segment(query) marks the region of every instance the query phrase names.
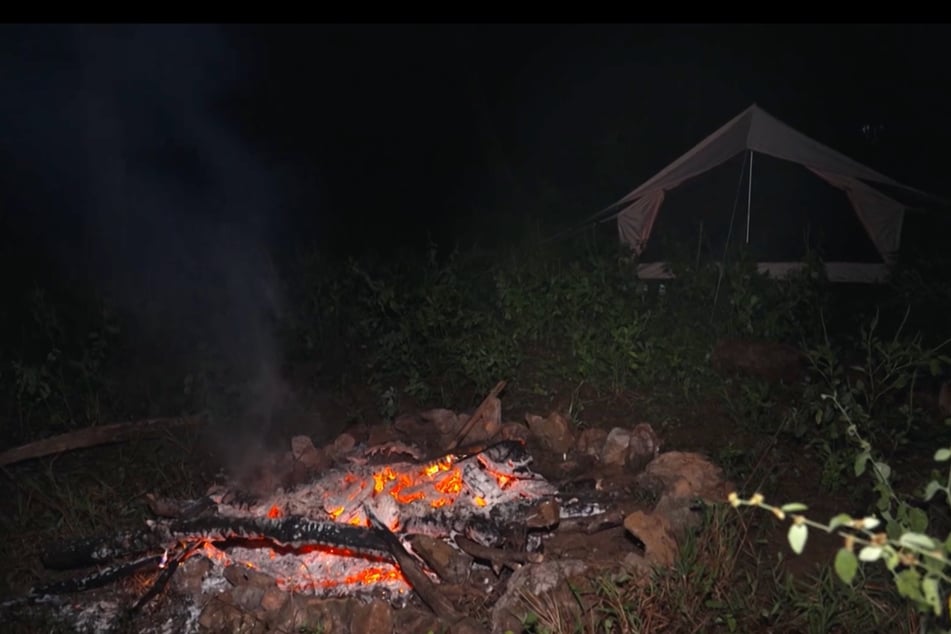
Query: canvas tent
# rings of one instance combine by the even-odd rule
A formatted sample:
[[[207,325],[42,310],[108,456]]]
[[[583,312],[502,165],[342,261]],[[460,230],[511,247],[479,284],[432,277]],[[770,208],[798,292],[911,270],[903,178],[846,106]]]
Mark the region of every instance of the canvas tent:
[[[639,276],[648,279],[671,277],[664,250],[673,242],[720,261],[730,245],[745,245],[762,270],[777,278],[801,266],[808,248],[818,248],[831,281],[870,282],[881,280],[900,243],[905,212],[916,205],[936,203],[939,199],[887,177],[807,137],[754,104],[599,215],[602,221],[616,219],[620,239],[639,255]]]

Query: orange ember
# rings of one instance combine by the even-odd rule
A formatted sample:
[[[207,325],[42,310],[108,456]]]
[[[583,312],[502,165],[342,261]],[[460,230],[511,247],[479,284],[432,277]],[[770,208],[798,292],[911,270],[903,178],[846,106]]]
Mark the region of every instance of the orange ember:
[[[400,570],[396,568],[380,568],[372,567],[345,578],[345,583],[361,583],[367,585],[383,581],[394,580],[405,580]]]
[[[457,494],[462,490],[463,486],[462,473],[457,469],[451,472],[437,483],[436,482],[435,488],[440,492],[446,494]]]
[[[277,505],[273,505],[268,511],[267,516],[270,519],[274,519],[279,518],[283,516],[283,512],[281,510]]]
[[[373,474],[374,488],[375,495],[387,493],[401,504],[408,504],[427,498],[427,493],[419,488],[441,472],[450,472],[448,476],[434,483],[436,491],[445,495],[459,494],[463,486],[461,471],[453,467],[451,456],[443,459],[426,466],[416,474],[398,473],[388,466]],[[453,500],[437,497],[430,503],[435,507],[444,506]]]
[[[228,566],[232,565],[232,559],[224,552],[214,547],[213,545],[206,541],[202,546],[201,551],[207,558],[220,563],[223,565]]]
[[[479,459],[480,463],[485,467],[486,471],[495,477],[501,489],[504,489],[516,479],[506,474],[500,473],[492,469],[488,463],[480,455]]]

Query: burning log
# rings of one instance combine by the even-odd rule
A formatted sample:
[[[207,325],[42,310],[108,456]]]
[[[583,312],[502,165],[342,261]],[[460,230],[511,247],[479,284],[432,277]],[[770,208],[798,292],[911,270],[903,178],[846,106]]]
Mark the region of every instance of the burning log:
[[[146,530],[123,532],[115,535],[87,538],[53,546],[47,548],[42,557],[42,562],[46,568],[60,570],[75,569],[104,564],[159,548],[159,542],[151,532]]]
[[[389,547],[391,553],[400,565],[401,570],[419,596],[433,611],[439,617],[454,622],[460,621],[463,617],[446,597],[442,595],[395,536],[380,520],[370,512],[369,517],[371,525],[375,528]]]
[[[162,519],[148,521],[144,529],[98,539],[86,539],[49,550],[44,559],[49,567],[76,568],[141,557],[130,563],[121,563],[78,579],[35,587],[29,597],[82,592],[146,570],[156,574],[150,588],[133,604],[136,611],[161,593],[182,562],[200,555],[211,561],[210,575],[239,567],[274,579],[276,589],[330,597],[353,594],[363,588],[401,602],[412,591],[442,619],[468,631],[478,631],[405,548],[397,535],[426,535],[449,540],[464,531],[468,535],[461,548],[498,565],[538,559],[525,552],[510,553],[497,547],[506,536],[557,522],[557,505],[537,503],[556,493],[553,486],[529,468],[532,459],[520,442],[509,441],[444,456],[428,463],[398,462],[379,465],[353,465],[328,471],[317,480],[259,498],[239,501],[228,490],[192,502],[150,498],[149,504]]]

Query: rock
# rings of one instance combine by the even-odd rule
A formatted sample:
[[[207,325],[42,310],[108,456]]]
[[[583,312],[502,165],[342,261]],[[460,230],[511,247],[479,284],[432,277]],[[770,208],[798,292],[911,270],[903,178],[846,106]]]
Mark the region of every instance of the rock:
[[[423,428],[421,419],[416,414],[401,414],[393,421],[393,427],[398,431],[407,435],[414,436],[422,432]]]
[[[196,598],[200,597],[202,593],[202,583],[204,576],[208,573],[212,566],[211,561],[203,557],[193,557],[182,563],[178,568],[172,577],[171,586],[176,592]]]
[[[690,452],[667,452],[661,454],[647,465],[643,473],[637,476],[637,483],[661,497],[668,497],[688,499],[701,499],[708,502],[724,502],[726,497],[733,488],[732,484],[725,480],[722,469],[712,463],[703,455]]]
[[[514,572],[507,583],[505,592],[495,603],[491,610],[491,632],[523,632],[523,619],[528,613],[537,611],[537,607],[526,603],[526,597],[541,601],[543,605],[573,605],[572,594],[567,581],[586,576],[590,571],[589,564],[576,558],[525,565]]]
[[[304,477],[309,474],[317,473],[330,466],[331,460],[324,450],[315,448],[312,443],[307,446],[303,446],[292,449],[292,453],[295,463],[292,468],[295,470],[300,470],[304,472]],[[310,440],[308,437],[302,437],[307,439],[309,444]]]
[[[291,452],[295,460],[301,460],[302,457],[309,452],[315,452],[316,448],[313,443],[311,437],[304,435],[293,436],[291,440]]]
[[[660,454],[661,441],[649,424],[645,423],[640,423],[631,430],[630,441],[627,452],[626,459],[627,465],[634,471],[640,471]]]
[[[422,610],[412,607],[408,607],[397,611],[393,615],[394,619],[393,628],[393,632],[422,633],[434,632],[433,633],[447,632],[451,631],[447,625],[431,612]]]
[[[619,427],[614,427],[607,435],[604,445],[601,452],[601,460],[603,464],[610,466],[622,466],[626,463],[628,451],[631,442],[632,434],[630,430]]]
[[[242,609],[249,612],[255,611],[261,607],[261,601],[265,593],[265,588],[249,585],[242,585],[234,588],[231,592],[233,604]]]
[[[355,606],[350,624],[350,632],[357,633],[390,634],[393,630],[393,617],[391,608],[380,600],[374,600],[368,604],[362,604]]]
[[[369,446],[383,445],[397,440],[398,436],[398,432],[389,424],[378,424],[370,427],[368,431],[368,436],[366,441]]]
[[[567,420],[557,411],[552,413],[546,418],[531,414],[526,414],[526,421],[531,432],[539,441],[542,447],[556,454],[562,454],[568,452],[574,444],[574,437]]]
[[[267,625],[252,614],[237,607],[221,601],[210,601],[204,608],[198,618],[198,622],[203,632],[229,634],[237,632],[248,633],[266,632]]]
[[[662,513],[640,511],[636,511],[625,517],[624,528],[645,545],[645,557],[649,562],[666,567],[671,566],[675,562],[678,551],[678,545],[675,533],[668,518]]]
[[[499,438],[504,441],[513,440],[523,442],[527,441],[531,434],[530,430],[525,424],[518,422],[508,422],[503,424],[499,432]]]
[[[249,585],[262,588],[276,587],[276,580],[269,575],[238,564],[225,567],[223,574],[226,580],[234,586]]]
[[[356,440],[354,436],[348,433],[341,433],[335,440],[333,444],[333,449],[337,456],[341,456],[347,454],[352,451],[356,444]]]
[[[450,436],[454,437],[459,431],[462,426],[456,413],[450,410],[438,408],[419,413],[424,422],[430,423],[438,434],[442,436]]]
[[[277,631],[296,632],[300,631],[333,632],[347,633],[352,631],[348,625],[351,621],[354,603],[352,599],[325,599],[317,597],[306,597],[291,595],[277,614],[279,618],[274,619],[271,629]]]
[[[469,443],[480,443],[492,438],[501,430],[501,413],[502,411],[500,399],[496,397],[489,397],[483,410],[479,420],[475,424],[467,433],[464,442]],[[460,427],[463,427],[468,420],[468,416],[460,415]]]
[[[602,450],[608,435],[608,431],[602,428],[589,427],[581,431],[576,442],[576,448],[579,453],[592,457],[600,458]]]
[[[260,607],[265,611],[270,612],[280,610],[288,599],[288,595],[289,594],[275,587],[266,589],[260,601]]]

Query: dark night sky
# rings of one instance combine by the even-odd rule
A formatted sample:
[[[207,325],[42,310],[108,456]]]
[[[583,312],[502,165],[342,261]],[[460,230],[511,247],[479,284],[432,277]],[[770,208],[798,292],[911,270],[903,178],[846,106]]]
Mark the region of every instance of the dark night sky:
[[[280,238],[306,236],[340,245],[341,233],[359,232],[373,243],[417,236],[425,226],[442,238],[465,231],[481,218],[519,223],[518,214],[563,222],[581,218],[619,198],[753,101],[812,136],[916,186],[944,192],[944,166],[931,159],[951,138],[947,27],[849,26],[784,26],[357,25],[296,27],[4,27],[2,41],[3,116],[7,130],[2,142],[4,212],[33,218],[39,233],[101,234],[128,201],[149,202],[127,231],[161,232],[152,215],[175,217],[176,230],[237,215]],[[859,130],[866,123],[884,125],[878,144],[866,143]],[[201,197],[211,192],[222,204],[217,208]],[[195,207],[188,215],[167,208]]]
[[[518,25],[184,26],[3,26],[0,37],[0,114],[6,129],[0,140],[2,225],[8,257],[30,257],[73,272],[128,276],[126,284],[193,276],[195,253],[227,269],[237,251],[252,271],[294,243],[315,242],[339,254],[396,243],[420,247],[429,235],[443,242],[466,238],[478,226],[501,235],[540,220],[546,234],[581,219],[618,199],[754,101],[803,132],[914,186],[946,195],[944,149],[951,140],[947,26]],[[878,141],[870,144],[860,133],[864,124],[882,125]]]
[[[754,101],[791,126],[913,186],[949,196],[946,153],[951,139],[948,27],[852,26],[529,26],[99,26],[0,26],[0,257],[11,298],[35,285],[91,285],[136,320],[142,340],[216,348],[237,370],[258,376],[264,410],[279,392],[281,351],[273,326],[284,306],[285,281],[274,269],[298,245],[313,243],[338,256],[390,245],[421,249],[430,236],[447,248],[455,240],[505,238],[533,225],[550,234],[613,203]],[[862,138],[863,125],[881,126],[877,143]]]

